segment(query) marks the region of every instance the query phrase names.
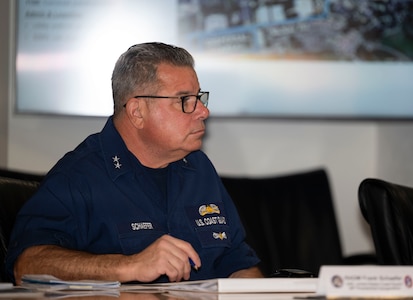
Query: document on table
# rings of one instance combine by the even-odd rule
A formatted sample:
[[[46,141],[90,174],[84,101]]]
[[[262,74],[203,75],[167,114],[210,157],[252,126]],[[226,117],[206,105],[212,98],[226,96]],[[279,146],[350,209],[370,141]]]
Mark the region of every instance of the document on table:
[[[50,275],[42,274],[38,274],[34,275],[22,275],[22,286],[25,286],[42,290],[59,290],[64,289],[81,290],[112,289],[116,289],[120,287],[120,282],[116,281],[85,280],[73,281],[65,281]]]
[[[121,291],[129,291],[145,289],[150,289],[168,291],[187,291],[200,292],[223,293],[314,293],[317,288],[317,278],[221,278],[216,279],[193,281],[187,281],[175,283],[145,284],[122,284],[120,288]]]
[[[186,291],[168,291],[161,295],[166,295],[166,298],[170,297],[179,299],[183,299],[212,300],[257,300],[327,300],[324,298],[315,298],[313,293],[249,293],[209,293],[203,292],[205,293]]]

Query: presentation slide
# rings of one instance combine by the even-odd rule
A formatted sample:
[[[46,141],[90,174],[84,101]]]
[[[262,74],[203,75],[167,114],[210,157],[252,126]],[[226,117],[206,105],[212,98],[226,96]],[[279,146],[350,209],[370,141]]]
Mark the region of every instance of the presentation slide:
[[[88,116],[110,116],[113,111],[111,76],[116,59],[133,44],[152,41],[171,43],[186,48],[193,54],[202,90],[210,91],[209,107],[213,117],[263,117],[292,118],[413,119],[413,0],[389,0],[383,1],[347,0],[120,0],[16,0],[16,60],[15,65],[16,109],[18,113]]]

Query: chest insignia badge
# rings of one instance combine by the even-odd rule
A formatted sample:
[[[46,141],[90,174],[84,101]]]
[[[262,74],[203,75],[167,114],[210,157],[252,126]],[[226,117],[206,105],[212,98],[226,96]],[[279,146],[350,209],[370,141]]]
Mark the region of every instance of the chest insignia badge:
[[[199,207],[199,211],[198,209],[200,215],[203,216],[210,214],[215,214],[213,213],[220,214],[220,210],[218,206],[214,204],[209,204],[207,205],[203,205]]]
[[[213,237],[214,239],[218,239],[222,240],[227,239],[227,236],[225,232],[213,232]]]

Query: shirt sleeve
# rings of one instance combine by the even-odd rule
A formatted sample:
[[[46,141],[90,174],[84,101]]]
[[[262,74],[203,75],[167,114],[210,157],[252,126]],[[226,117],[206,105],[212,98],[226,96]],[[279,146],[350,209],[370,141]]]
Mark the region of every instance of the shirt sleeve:
[[[67,248],[72,249],[76,247],[76,234],[77,228],[75,216],[74,199],[79,199],[80,192],[75,188],[71,187],[71,183],[65,175],[61,174],[55,174],[45,180],[33,197],[24,205],[17,216],[11,236],[5,263],[8,276],[14,281],[13,270],[14,264],[17,258],[26,248],[37,245],[58,245]],[[76,209],[77,212],[82,210]]]

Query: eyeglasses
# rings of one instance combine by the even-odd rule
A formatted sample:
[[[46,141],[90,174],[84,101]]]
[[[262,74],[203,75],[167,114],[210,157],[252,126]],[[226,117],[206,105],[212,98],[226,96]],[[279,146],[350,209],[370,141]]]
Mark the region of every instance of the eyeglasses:
[[[206,107],[207,107],[209,98],[209,92],[204,91],[200,91],[197,95],[174,96],[160,96],[146,95],[142,95],[134,96],[134,98],[162,98],[179,99],[181,100],[182,110],[185,113],[189,114],[194,112],[196,108],[198,101],[198,100]],[[124,108],[126,105],[125,103]]]

